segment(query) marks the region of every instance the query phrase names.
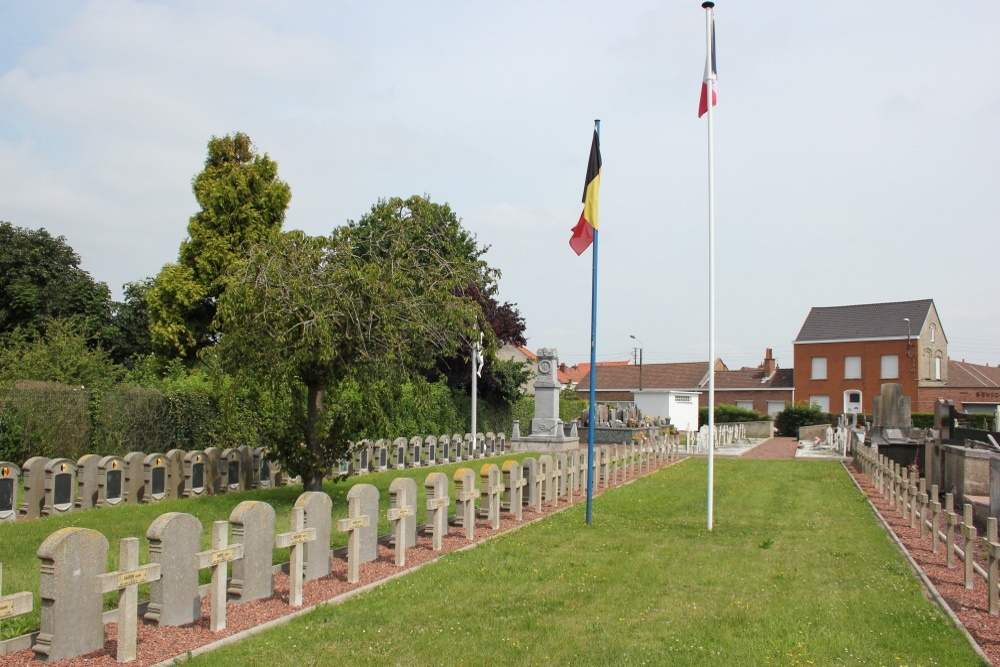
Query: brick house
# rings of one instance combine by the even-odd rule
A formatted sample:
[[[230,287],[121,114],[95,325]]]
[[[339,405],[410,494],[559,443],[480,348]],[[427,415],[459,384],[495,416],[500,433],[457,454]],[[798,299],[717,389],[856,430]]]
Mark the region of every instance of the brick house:
[[[637,393],[648,392],[680,391],[698,393],[700,406],[707,405],[708,377],[708,362],[685,362],[632,365],[600,366],[597,373],[595,393],[598,403],[633,403]],[[764,414],[778,414],[793,397],[793,369],[780,369],[768,348],[763,362],[759,366],[730,370],[720,358],[715,360],[715,404],[731,404],[752,409]],[[589,400],[589,372],[577,385],[577,393],[583,400]]]
[[[911,301],[812,308],[794,341],[795,395],[798,401],[818,403],[824,411],[837,413],[852,412],[871,414],[882,384],[890,382],[902,384],[904,396],[910,396],[913,411],[931,411],[935,399],[947,392],[949,368],[946,337],[932,299]]]

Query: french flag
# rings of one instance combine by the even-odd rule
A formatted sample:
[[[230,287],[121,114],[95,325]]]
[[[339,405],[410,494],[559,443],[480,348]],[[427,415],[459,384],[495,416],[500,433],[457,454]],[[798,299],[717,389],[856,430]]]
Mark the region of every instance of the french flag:
[[[714,15],[714,12],[711,17],[711,41],[709,53],[706,58],[705,70],[703,84],[701,91],[698,116],[700,119],[708,110],[708,99],[709,89],[711,89],[711,103],[713,107],[717,104],[716,80],[717,76]],[[704,3],[707,5],[711,3]]]

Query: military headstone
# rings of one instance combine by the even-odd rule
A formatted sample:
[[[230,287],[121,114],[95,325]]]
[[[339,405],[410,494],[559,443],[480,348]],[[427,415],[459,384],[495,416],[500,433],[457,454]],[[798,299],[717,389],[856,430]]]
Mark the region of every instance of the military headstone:
[[[444,473],[434,472],[428,475],[425,481],[426,495],[426,516],[427,528],[432,532],[433,550],[439,552],[442,548],[442,538],[448,534],[448,513],[450,502],[448,495],[449,486],[447,477]]]
[[[451,440],[449,435],[443,435],[438,438],[438,442],[440,446],[440,463],[447,463],[451,461],[453,456],[452,457]]]
[[[452,444],[455,450],[455,461],[463,461],[471,458],[471,437],[467,442],[462,435],[457,433],[452,435]]]
[[[205,463],[204,472],[205,476],[204,483],[207,495],[217,495],[226,493],[227,487],[226,481],[228,474],[222,456],[222,450],[216,447],[208,447],[203,450]]]
[[[145,489],[144,476],[144,461],[146,454],[141,452],[129,452],[123,457],[124,465],[124,498],[126,503],[133,504],[138,504],[143,502],[143,493]]]
[[[18,511],[19,516],[26,519],[39,518],[42,514],[42,509],[45,503],[45,467],[49,461],[48,457],[36,456],[28,459],[25,463],[23,469],[23,490],[22,503]]]
[[[221,453],[222,461],[222,472],[220,480],[220,485],[225,487],[227,492],[236,492],[245,490],[244,484],[245,478],[243,474],[243,457],[239,450],[234,448],[227,448]]]
[[[76,489],[76,464],[69,459],[58,458],[49,461],[45,466],[45,502],[42,509],[42,515],[47,516],[66,513],[74,509],[74,493]]]
[[[421,467],[422,463],[422,450],[423,440],[418,436],[414,436],[409,440],[410,454],[410,462],[412,467]]]
[[[143,462],[144,468],[144,479],[143,502],[148,503],[160,502],[167,497],[168,481],[167,460],[163,454],[154,453],[145,457]]]
[[[201,545],[202,524],[195,516],[185,513],[169,512],[159,516],[150,526],[146,534],[149,544],[149,561],[161,565],[160,579],[150,585],[150,600],[144,619],[156,626],[178,626],[193,622],[200,617],[201,607],[199,594],[198,561],[197,554]]]
[[[506,452],[506,438],[505,434],[501,432],[497,434],[497,441],[498,453],[502,455]]]
[[[403,470],[406,466],[407,439],[405,437],[401,437],[394,440],[395,460],[395,466],[397,470]]]
[[[424,447],[426,451],[427,461],[427,465],[432,466],[437,464],[438,460],[438,442],[435,436],[431,435],[426,438],[424,443]]]
[[[114,506],[122,503],[124,499],[124,461],[118,456],[107,456],[100,459],[98,467],[98,497],[96,503],[97,507]]]
[[[94,454],[87,454],[77,460],[77,490],[75,503],[78,510],[86,510],[97,506],[98,492],[98,471],[101,457]]]
[[[274,509],[267,503],[256,501],[243,501],[232,512],[229,520],[232,525],[232,538],[234,543],[243,545],[243,558],[234,562],[231,581],[228,590],[229,594],[239,603],[270,597],[273,593],[273,577],[271,572],[275,514]]]
[[[305,581],[317,579],[327,575],[331,570],[331,557],[330,540],[332,529],[332,498],[324,492],[304,492],[296,501],[295,506],[303,510],[304,529],[314,529],[316,534],[315,540],[309,541],[304,552],[304,565]]]
[[[167,460],[167,499],[177,499],[185,497],[184,492],[185,485],[184,462],[186,453],[183,450],[174,448],[167,451],[165,456]]]
[[[390,454],[387,441],[381,439],[375,442],[375,450],[377,458],[377,470],[384,471],[389,468],[389,456]]]
[[[37,555],[41,562],[39,589],[41,600],[41,630],[32,648],[39,662],[48,662],[73,657],[98,650],[104,646],[105,637],[102,620],[103,595],[97,584],[97,577],[105,572],[109,543],[101,533],[87,528],[70,527],[57,530],[40,545]]]
[[[417,487],[414,479],[402,477],[393,480],[389,487],[390,499],[390,507],[387,514],[394,545],[396,566],[405,566],[405,549],[416,546],[416,509]]]
[[[18,507],[18,496],[20,469],[12,463],[4,461],[0,461],[0,522],[15,521]]]
[[[184,458],[184,480],[183,497],[195,497],[205,495],[207,491],[206,481],[209,479],[208,475],[209,465],[207,457],[204,452],[197,450],[188,452]]]
[[[260,488],[258,471],[254,466],[253,448],[247,445],[242,445],[237,448],[240,456],[240,464],[241,486],[242,490],[250,490]]]
[[[378,555],[377,534],[379,492],[377,488],[370,484],[355,484],[348,493],[348,518],[338,520],[338,532],[349,532],[348,545],[348,583],[357,583],[360,579],[360,563],[374,561]]]

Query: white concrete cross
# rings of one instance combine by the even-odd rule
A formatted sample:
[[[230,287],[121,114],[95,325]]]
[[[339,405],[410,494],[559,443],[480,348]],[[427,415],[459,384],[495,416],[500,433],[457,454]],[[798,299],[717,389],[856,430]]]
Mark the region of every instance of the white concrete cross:
[[[228,563],[243,558],[243,544],[238,543],[228,547],[229,529],[229,521],[213,521],[211,549],[196,554],[199,569],[212,568],[210,588],[210,629],[215,633],[226,628],[226,610]]]
[[[450,501],[448,497],[428,498],[426,502],[426,510],[434,513],[432,518],[428,522],[432,529],[433,537],[433,551],[440,551],[442,548],[442,540],[447,531],[447,514]]]
[[[339,532],[349,532],[347,559],[348,563],[348,583],[358,583],[360,579],[360,543],[361,537],[359,529],[370,526],[371,517],[367,515],[358,515],[338,520],[337,527]],[[354,505],[349,506],[354,509]]]
[[[33,610],[33,595],[29,592],[21,592],[4,596],[0,596],[0,622],[4,619],[22,615],[29,613]],[[2,593],[2,564],[0,564],[0,593]]]
[[[305,554],[308,542],[314,541],[318,538],[316,528],[305,528],[305,511],[303,507],[292,507],[290,532],[278,534],[275,538],[275,544],[277,548],[290,548],[289,575],[289,605],[295,607],[302,606],[305,575]]]
[[[119,571],[99,575],[98,582],[101,594],[119,590],[117,657],[117,662],[128,662],[136,659],[138,611],[138,588],[140,584],[160,580],[161,566],[155,563],[139,566],[139,538],[123,538],[120,542]]]
[[[406,539],[404,533],[405,527],[405,523],[402,519],[413,515],[414,509],[413,505],[400,505],[402,506],[389,508],[387,512],[387,518],[390,523],[390,529],[394,537],[395,545],[395,564],[400,567],[405,566]]]
[[[940,541],[938,528],[941,511],[941,504],[938,496],[939,492],[938,485],[932,485],[931,490],[931,505],[932,531],[932,552],[937,555],[939,548],[939,541]]]
[[[973,567],[974,559],[974,549],[971,547],[975,544],[977,537],[977,529],[973,523],[973,507],[971,503],[964,503],[963,521],[961,528],[963,534],[966,539],[966,546],[964,551],[965,557],[964,561],[965,567],[965,587],[968,589],[973,589],[974,573]]]

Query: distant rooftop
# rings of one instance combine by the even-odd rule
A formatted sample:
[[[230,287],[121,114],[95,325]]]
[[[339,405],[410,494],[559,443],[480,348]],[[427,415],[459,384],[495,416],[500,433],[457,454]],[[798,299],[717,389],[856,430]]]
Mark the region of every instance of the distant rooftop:
[[[812,308],[794,342],[799,343],[822,341],[897,338],[905,338],[908,333],[915,336],[919,333],[933,304],[932,298],[922,300]],[[904,317],[910,320],[909,330]]]

